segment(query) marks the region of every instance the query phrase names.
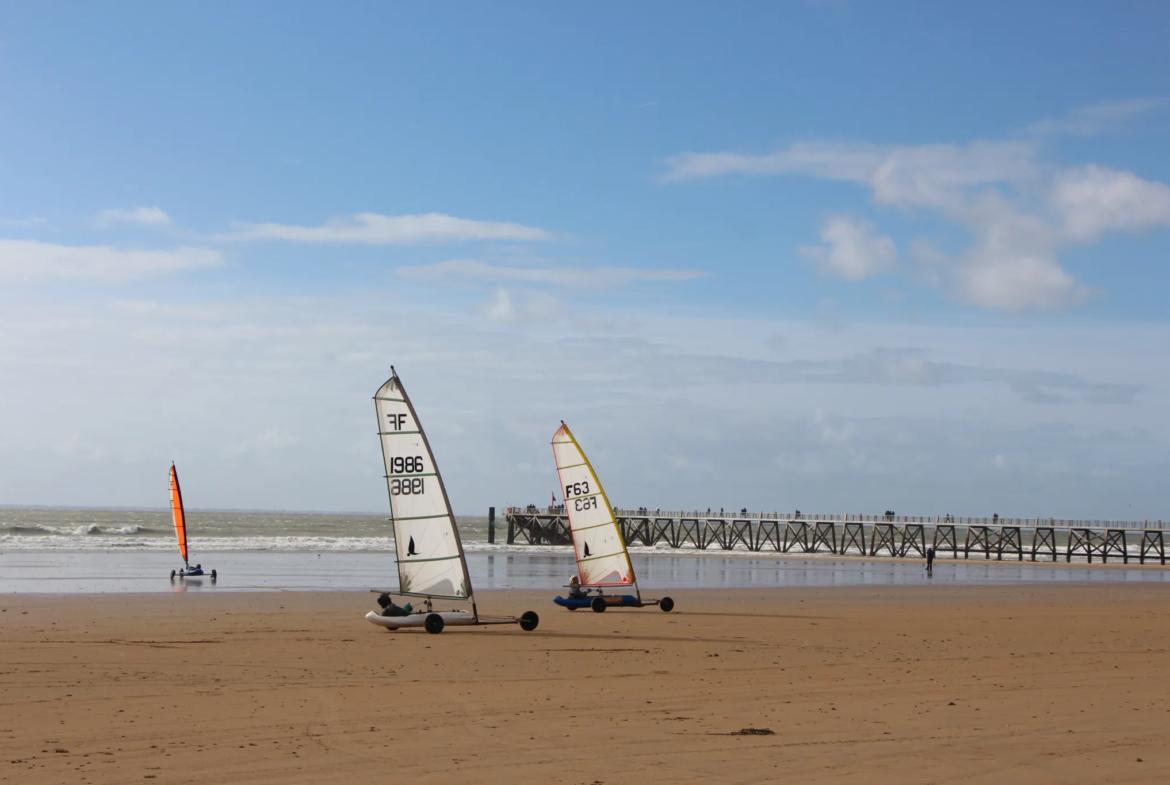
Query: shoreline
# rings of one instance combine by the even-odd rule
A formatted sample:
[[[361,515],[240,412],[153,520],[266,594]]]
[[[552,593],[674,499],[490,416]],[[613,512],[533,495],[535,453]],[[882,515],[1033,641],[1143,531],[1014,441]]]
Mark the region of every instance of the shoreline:
[[[372,552],[199,551],[191,558],[218,572],[218,582],[212,583],[209,577],[167,580],[178,557],[169,551],[125,549],[83,550],[0,551],[0,596],[30,594],[82,596],[90,594],[113,594],[265,592],[341,592],[398,585],[393,553]],[[632,552],[638,583],[644,592],[741,588],[915,585],[1050,585],[1170,582],[1170,570],[1157,564],[1064,562],[979,559],[938,559],[932,576],[926,574],[923,558],[872,557],[718,551],[692,552]],[[569,548],[559,546],[557,550],[471,550],[467,556],[475,591],[534,590],[559,592],[576,568]]]

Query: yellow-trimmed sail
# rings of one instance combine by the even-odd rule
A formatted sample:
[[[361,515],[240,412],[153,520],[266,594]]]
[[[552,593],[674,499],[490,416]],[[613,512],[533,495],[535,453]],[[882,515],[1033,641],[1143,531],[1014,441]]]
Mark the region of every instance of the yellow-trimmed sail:
[[[626,546],[612,508],[597,476],[568,427],[562,424],[553,437],[552,445],[572,536],[581,584],[587,586],[633,586],[637,583]]]

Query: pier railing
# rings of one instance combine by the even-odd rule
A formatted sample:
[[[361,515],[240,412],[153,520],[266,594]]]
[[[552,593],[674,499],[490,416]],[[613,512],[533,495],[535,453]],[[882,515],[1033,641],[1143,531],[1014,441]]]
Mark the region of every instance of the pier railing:
[[[993,516],[979,517],[943,515],[926,516],[806,513],[802,512],[755,512],[727,510],[678,510],[613,508],[616,517],[686,518],[720,520],[779,521],[821,521],[826,522],[903,523],[1012,526],[1029,527],[1044,525],[1060,529],[1082,528],[1091,529],[1126,529],[1131,530],[1170,529],[1170,521],[1048,518],[1043,517],[1015,518]],[[507,507],[508,511],[554,514],[564,514],[563,505],[541,507],[529,505],[525,507]]]
[[[615,509],[616,520],[628,544],[680,548],[818,553],[852,556],[926,557],[929,550],[936,556],[1002,558],[1088,560],[1155,561],[1164,565],[1168,522],[1082,519],[977,517],[944,515],[924,516],[825,514],[698,510],[639,509]],[[540,507],[507,507],[508,544],[519,542],[537,545],[562,545],[571,543],[567,517],[562,506]]]

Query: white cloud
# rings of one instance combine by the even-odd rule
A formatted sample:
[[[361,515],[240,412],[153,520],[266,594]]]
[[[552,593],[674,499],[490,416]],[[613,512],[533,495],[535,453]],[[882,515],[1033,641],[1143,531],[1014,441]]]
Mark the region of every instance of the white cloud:
[[[957,298],[982,308],[1005,311],[1066,308],[1083,302],[1092,292],[1061,266],[1058,256],[1063,247],[1097,241],[1107,231],[1128,231],[1170,225],[1170,187],[1125,172],[1092,165],[1061,170],[1038,163],[1034,144],[1015,141],[979,141],[964,145],[934,145],[890,147],[805,142],[771,154],[754,156],[730,153],[687,153],[668,159],[665,180],[676,181],[732,174],[765,175],[802,175],[860,183],[870,188],[874,202],[907,210],[924,209],[966,228],[974,240],[969,248],[953,256],[934,249],[916,255],[931,261],[923,277],[949,287]],[[800,250],[818,261],[821,270],[848,280],[861,280],[893,264],[893,243],[876,245],[868,240],[878,237],[871,227],[868,235],[846,221],[830,225],[838,239],[832,243],[821,230],[828,247]],[[931,246],[921,239],[914,246],[921,251]]]
[[[612,289],[635,282],[670,282],[691,280],[706,276],[702,271],[676,270],[663,270],[617,267],[521,267],[498,265],[474,259],[454,259],[426,265],[407,265],[396,268],[399,274],[417,280],[433,280],[454,279],[492,284],[509,283],[598,290]]]
[[[832,215],[825,220],[820,231],[820,236],[827,246],[807,246],[800,249],[802,254],[814,261],[821,272],[849,281],[859,281],[883,273],[892,271],[896,267],[897,253],[895,243],[887,236],[877,234],[873,223],[845,215]]]
[[[139,207],[132,209],[123,209],[119,208],[103,210],[96,214],[95,220],[99,226],[107,227],[117,223],[138,223],[150,225],[169,225],[171,221],[170,217],[162,210],[157,207]]]
[[[500,322],[510,322],[518,318],[510,290],[501,287],[495,291],[489,301],[482,305],[482,314],[491,321]]]
[[[1133,99],[1105,102],[1076,108],[1070,111],[1064,117],[1043,120],[1026,126],[1022,131],[1026,134],[1040,136],[1059,135],[1092,136],[1120,130],[1126,122],[1165,105],[1165,99]]]
[[[220,235],[221,240],[253,240],[270,239],[309,243],[349,243],[378,245],[391,244],[416,244],[432,242],[482,240],[532,241],[552,239],[552,234],[545,230],[516,223],[470,220],[437,213],[391,216],[368,212],[364,212],[353,216],[337,218],[322,226],[301,226],[271,223],[256,224],[240,223],[236,232]]]
[[[1124,230],[1132,231],[1170,225],[1170,188],[1162,183],[1143,180],[1130,172],[1120,171],[1093,165],[1063,171],[1056,176],[1051,193],[1052,204],[1061,212],[1068,237],[1076,241],[1092,241],[1107,231]]]
[[[121,250],[106,246],[67,246],[29,241],[0,239],[0,282],[13,283],[66,279],[91,279],[118,280],[138,278],[163,273],[222,264],[224,259],[218,251],[197,247],[181,247],[163,250]]]
[[[479,306],[478,310],[487,320],[499,323],[549,321],[565,316],[568,312],[568,307],[560,299],[542,292],[525,293],[518,304],[515,295],[508,288],[499,288],[494,291],[488,301]]]

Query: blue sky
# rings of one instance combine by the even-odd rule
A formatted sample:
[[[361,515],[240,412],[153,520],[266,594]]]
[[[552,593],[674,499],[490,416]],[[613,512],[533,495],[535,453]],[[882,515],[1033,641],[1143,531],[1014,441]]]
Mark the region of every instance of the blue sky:
[[[545,499],[556,481],[547,441],[561,418],[572,425],[617,503],[931,513],[1166,517],[1165,475],[1170,465],[1165,261],[1170,250],[1170,58],[1162,41],[1170,13],[1159,3],[865,4],[842,1],[777,4],[414,5],[406,4],[37,4],[0,13],[0,343],[0,504],[162,505],[166,462],[180,462],[194,506],[350,510],[384,507],[369,398],[394,362],[417,402],[459,511]]]

